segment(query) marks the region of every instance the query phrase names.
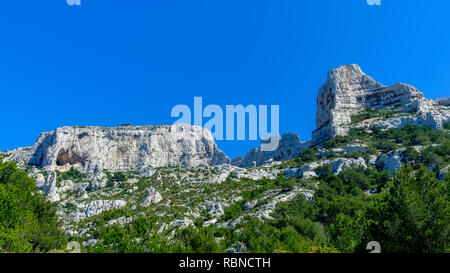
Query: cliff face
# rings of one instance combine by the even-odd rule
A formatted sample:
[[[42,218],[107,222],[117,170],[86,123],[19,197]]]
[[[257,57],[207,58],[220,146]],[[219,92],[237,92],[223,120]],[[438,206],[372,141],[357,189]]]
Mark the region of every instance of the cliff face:
[[[280,161],[285,160],[292,159],[298,156],[305,149],[309,147],[310,142],[301,142],[300,138],[297,134],[293,133],[284,133],[279,140],[278,148],[273,151],[264,151],[260,148],[249,151],[242,162],[240,162],[240,166],[245,167],[257,166],[262,165],[271,161]]]
[[[91,173],[105,169],[111,171],[142,170],[149,167],[178,166],[192,167],[202,165],[210,165],[229,163],[230,159],[221,151],[217,147],[212,136],[208,130],[193,126],[185,125],[163,125],[159,126],[141,126],[137,127],[129,126],[109,128],[101,127],[63,127],[51,132],[43,133],[32,147],[20,148],[11,152],[7,159],[21,163],[45,168],[52,171],[56,169],[66,170],[72,166],[84,172]]]
[[[316,144],[338,135],[345,135],[349,128],[345,125],[351,124],[351,116],[356,114],[363,109],[372,108],[378,108],[403,104],[407,104],[415,101],[424,99],[424,95],[412,86],[400,83],[388,86],[385,86],[363,73],[359,66],[355,64],[351,64],[334,69],[329,72],[327,82],[320,88],[317,99],[316,128],[312,135],[313,143]]]

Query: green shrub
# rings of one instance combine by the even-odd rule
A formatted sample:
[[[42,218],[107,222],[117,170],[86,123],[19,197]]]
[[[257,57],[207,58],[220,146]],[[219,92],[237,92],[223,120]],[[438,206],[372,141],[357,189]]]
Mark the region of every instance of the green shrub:
[[[121,172],[116,172],[118,173],[114,173],[112,177],[112,181],[115,182],[122,182],[126,181],[126,176]]]
[[[382,115],[380,111],[375,109],[367,109],[355,115],[351,116],[351,123],[357,123],[364,120],[381,116]]]
[[[319,167],[315,170],[316,174],[320,177],[322,177],[330,175],[332,172],[332,167],[328,164],[326,164]]]
[[[344,145],[352,143],[354,140],[355,139],[349,136],[337,136],[323,143],[323,147],[327,149],[337,148]]]
[[[86,175],[77,170],[72,167],[69,171],[62,173],[61,172],[59,176],[58,174],[58,180],[62,181],[67,180],[71,180],[75,182],[78,182],[87,177]]]

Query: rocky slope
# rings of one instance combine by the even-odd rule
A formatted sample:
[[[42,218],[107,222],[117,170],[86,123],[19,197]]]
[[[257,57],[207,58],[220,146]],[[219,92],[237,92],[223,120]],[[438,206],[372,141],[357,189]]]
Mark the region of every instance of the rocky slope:
[[[450,165],[443,152],[436,151],[441,143],[433,143],[434,139],[449,139],[448,123],[441,129],[450,117],[449,99],[428,100],[414,87],[402,84],[383,86],[364,74],[357,65],[348,65],[333,70],[329,73],[327,83],[320,89],[318,99],[317,128],[311,140],[302,143],[295,133],[285,133],[279,140],[279,147],[274,151],[251,150],[244,158],[231,160],[218,149],[209,131],[195,126],[180,125],[101,127],[64,127],[42,134],[33,146],[22,148],[2,154],[5,161],[15,161],[33,177],[39,191],[56,204],[65,232],[88,246],[94,246],[102,239],[95,236],[106,227],[115,225],[124,226],[136,219],[156,217],[157,230],[151,231],[173,239],[178,229],[190,226],[212,226],[230,229],[237,233],[241,224],[248,218],[270,219],[278,204],[292,200],[298,196],[313,200],[321,177],[325,173],[336,175],[353,168],[394,173],[404,162],[415,163],[420,160],[429,168],[439,173],[439,180],[444,178]],[[427,138],[422,135],[414,144],[394,143],[392,139],[387,141],[382,134],[386,129],[403,127],[407,124],[424,125],[437,129],[440,135]],[[336,136],[347,136],[337,141],[326,141]],[[349,130],[358,127],[360,131]]]

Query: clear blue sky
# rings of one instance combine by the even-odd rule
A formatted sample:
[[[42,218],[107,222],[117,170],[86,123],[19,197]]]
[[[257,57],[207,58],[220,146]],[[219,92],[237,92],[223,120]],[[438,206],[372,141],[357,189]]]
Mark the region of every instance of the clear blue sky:
[[[175,121],[169,114],[175,104],[193,105],[193,96],[202,96],[205,104],[269,104],[280,104],[280,132],[298,132],[303,140],[308,140],[315,129],[316,92],[326,80],[327,71],[334,67],[350,63],[358,63],[365,72],[384,84],[391,84],[399,81],[415,85],[430,98],[449,97],[450,81],[450,0],[417,1],[401,0],[382,0],[382,6],[368,6],[365,0],[290,0],[166,0],[162,1],[112,0],[82,0],[81,7],[68,6],[65,0],[21,0],[17,1],[2,1],[0,9],[0,66],[1,118],[0,151],[33,144],[40,132],[68,125],[94,125],[113,126],[125,123],[138,125],[169,124]],[[245,154],[249,149],[258,145],[256,141],[221,141],[217,144],[230,156]]]

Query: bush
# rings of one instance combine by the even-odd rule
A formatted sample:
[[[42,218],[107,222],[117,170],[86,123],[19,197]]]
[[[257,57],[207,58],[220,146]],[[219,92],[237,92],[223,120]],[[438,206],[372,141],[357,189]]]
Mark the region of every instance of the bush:
[[[324,148],[329,149],[336,148],[343,145],[348,144],[354,141],[355,140],[351,137],[345,136],[337,136],[325,142],[324,141],[323,146]]]
[[[309,149],[304,150],[300,156],[299,159],[300,159],[302,163],[306,163],[311,162],[317,159],[316,154],[316,150],[312,148],[307,148]]]
[[[126,181],[126,176],[121,172],[116,172],[118,173],[114,173],[112,177],[112,181],[115,182],[122,182]]]
[[[68,171],[59,175],[58,173],[58,180],[62,181],[67,180],[71,180],[75,182],[80,181],[83,179],[85,179],[87,176],[79,171],[75,169],[73,167]]]
[[[396,150],[398,147],[396,144],[391,141],[387,139],[385,140],[376,142],[374,146],[383,153],[386,153],[390,151]]]
[[[320,177],[322,177],[330,175],[332,172],[332,167],[328,164],[326,164],[319,167],[315,170],[316,174]]]
[[[450,123],[448,122],[447,122],[443,124],[443,128],[447,130],[450,130]]]
[[[357,123],[364,120],[371,118],[377,117],[381,115],[381,113],[379,110],[373,109],[367,109],[358,114],[351,116],[351,123]]]
[[[243,211],[242,206],[243,206],[242,202],[237,202],[232,205],[224,210],[224,215],[223,217],[225,221],[230,220],[238,217]]]

